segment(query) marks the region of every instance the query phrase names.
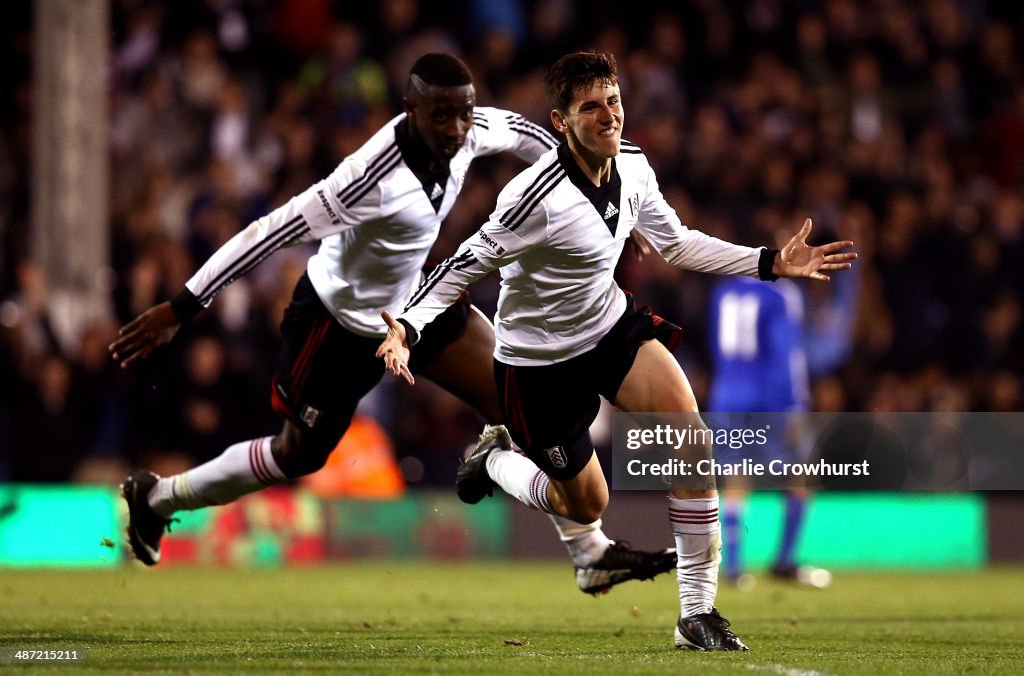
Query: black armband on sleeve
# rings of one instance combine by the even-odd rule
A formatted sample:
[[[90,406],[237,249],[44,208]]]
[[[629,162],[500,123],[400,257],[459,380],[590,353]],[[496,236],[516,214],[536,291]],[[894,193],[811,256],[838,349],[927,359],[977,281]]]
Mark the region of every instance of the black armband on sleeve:
[[[778,279],[778,275],[773,274],[772,271],[776,256],[780,253],[778,249],[773,249],[765,247],[761,249],[758,267],[758,278],[764,281],[774,281]]]
[[[421,333],[413,327],[409,322],[402,318],[398,318],[397,321],[405,327],[406,331],[406,340],[409,346],[413,347],[421,340]]]
[[[200,312],[204,307],[193,293],[187,288],[186,288],[169,301],[171,306],[180,323],[186,322]]]

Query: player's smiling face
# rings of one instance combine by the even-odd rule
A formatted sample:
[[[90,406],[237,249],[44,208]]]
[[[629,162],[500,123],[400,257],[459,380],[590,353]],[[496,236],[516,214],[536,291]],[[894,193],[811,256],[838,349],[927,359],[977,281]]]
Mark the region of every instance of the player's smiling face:
[[[406,99],[406,111],[415,131],[435,157],[448,160],[454,157],[464,144],[468,133],[473,124],[473,112],[475,105],[475,91],[473,85],[442,87],[430,86],[424,91]]]
[[[553,111],[553,122],[560,131],[567,132],[571,144],[575,143],[577,152],[583,150],[597,158],[613,158],[619,153],[624,113],[618,84],[606,81],[596,81],[587,88],[578,91],[565,114]]]

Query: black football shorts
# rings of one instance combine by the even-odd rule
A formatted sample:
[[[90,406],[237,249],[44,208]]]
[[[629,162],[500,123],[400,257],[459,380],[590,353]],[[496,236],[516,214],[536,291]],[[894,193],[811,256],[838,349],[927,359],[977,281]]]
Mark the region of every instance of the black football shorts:
[[[297,284],[281,325],[282,347],[272,387],[272,406],[306,433],[325,437],[324,441],[336,443],[347,429],[358,403],[380,380],[385,370],[384,361],[374,356],[382,338],[357,335],[341,326],[324,305],[305,273]],[[410,359],[410,370],[414,372],[430,363],[452,342],[458,339],[465,330],[471,309],[468,294],[464,295],[423,330],[421,339]]]
[[[627,294],[627,308],[618,321],[592,350],[565,361],[549,365],[513,366],[494,360],[494,370],[505,423],[513,439],[534,463],[555,480],[568,480],[578,475],[590,460],[594,450],[589,430],[599,411],[601,396],[613,402],[618,390],[633,364],[640,346],[648,340],[658,340],[673,350],[682,331],[679,327],[653,314],[649,307],[637,308],[631,294]]]

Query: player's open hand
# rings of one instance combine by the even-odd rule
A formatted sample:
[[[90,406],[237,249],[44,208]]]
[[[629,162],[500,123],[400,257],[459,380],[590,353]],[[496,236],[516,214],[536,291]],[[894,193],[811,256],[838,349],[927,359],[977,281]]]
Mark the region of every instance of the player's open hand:
[[[388,327],[388,333],[376,352],[376,357],[384,359],[387,370],[397,377],[402,377],[411,385],[415,385],[415,380],[408,366],[410,354],[405,327],[391,316],[387,311],[382,311],[381,316]]]
[[[119,338],[107,347],[115,361],[119,362],[122,368],[127,367],[138,360],[146,358],[155,348],[170,341],[180,327],[180,323],[169,302],[163,302],[147,310],[119,330]]]
[[[651,254],[653,250],[648,241],[636,229],[632,229],[629,238],[627,241],[629,246],[638,262],[642,261],[645,257]]]
[[[776,257],[772,272],[781,277],[800,277],[829,282],[830,278],[825,272],[848,269],[852,267],[852,261],[858,257],[857,253],[841,251],[854,245],[852,241],[838,241],[815,247],[808,246],[806,240],[812,229],[812,220],[807,218],[801,229],[785,246]]]

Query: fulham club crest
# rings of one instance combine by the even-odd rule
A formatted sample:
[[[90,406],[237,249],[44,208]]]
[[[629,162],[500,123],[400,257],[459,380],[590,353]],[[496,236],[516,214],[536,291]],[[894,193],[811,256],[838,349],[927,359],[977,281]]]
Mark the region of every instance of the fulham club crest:
[[[548,456],[553,466],[559,469],[564,469],[567,465],[567,459],[564,450],[561,446],[555,446],[544,451]]]
[[[306,404],[302,410],[300,416],[303,422],[310,428],[314,427],[320,416],[320,411]]]

